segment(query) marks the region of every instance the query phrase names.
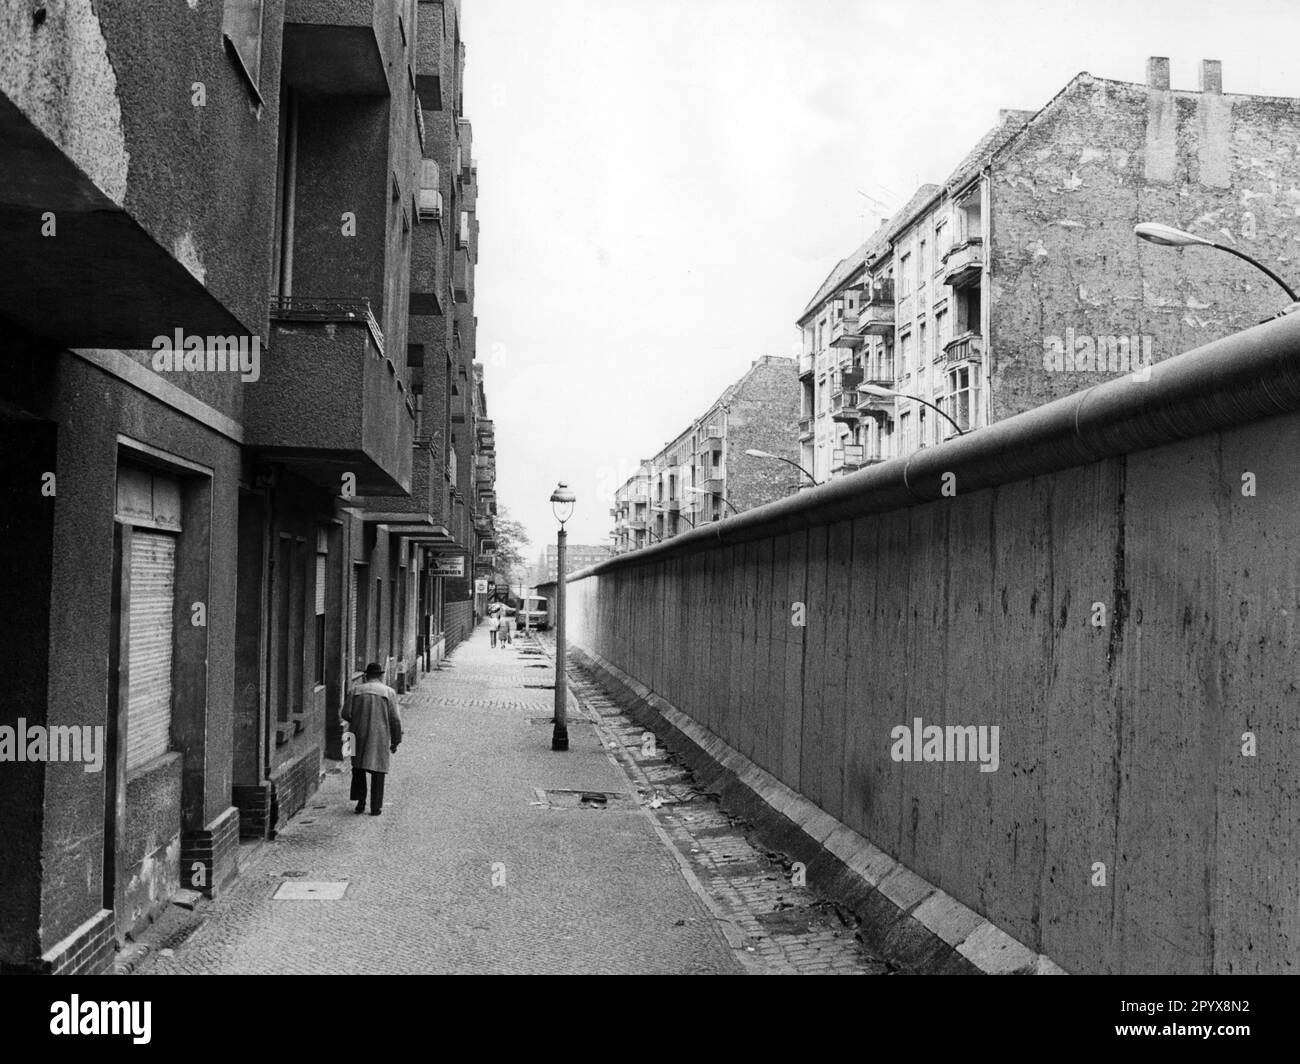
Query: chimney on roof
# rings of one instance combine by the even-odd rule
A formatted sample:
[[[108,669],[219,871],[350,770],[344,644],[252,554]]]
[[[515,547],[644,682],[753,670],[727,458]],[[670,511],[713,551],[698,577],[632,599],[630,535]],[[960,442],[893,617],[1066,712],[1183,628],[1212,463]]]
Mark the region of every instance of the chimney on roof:
[[[1149,57],[1147,63],[1147,84],[1150,89],[1168,90],[1170,86],[1170,60],[1166,57]]]
[[[1218,95],[1222,94],[1222,62],[1218,60],[1202,59],[1200,69],[1200,92]]]

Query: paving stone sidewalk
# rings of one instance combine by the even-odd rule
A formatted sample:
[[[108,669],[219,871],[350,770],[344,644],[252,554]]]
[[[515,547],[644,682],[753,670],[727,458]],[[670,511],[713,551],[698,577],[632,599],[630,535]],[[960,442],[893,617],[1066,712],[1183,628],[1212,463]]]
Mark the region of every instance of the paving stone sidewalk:
[[[493,650],[483,628],[401,701],[406,739],[394,757],[382,817],[353,814],[346,772],[332,772],[307,807],[275,840],[264,845],[229,892],[202,908],[199,929],[158,943],[138,970],[148,974],[257,973],[736,973],[744,970],[710,909],[692,889],[678,858],[641,808],[634,787],[605,751],[592,724],[575,716],[567,755],[550,751],[553,668],[535,641],[520,640]],[[340,900],[274,900],[284,883],[347,883]],[[551,806],[580,800],[581,792],[612,792],[603,808]],[[579,792],[541,802],[536,791]]]

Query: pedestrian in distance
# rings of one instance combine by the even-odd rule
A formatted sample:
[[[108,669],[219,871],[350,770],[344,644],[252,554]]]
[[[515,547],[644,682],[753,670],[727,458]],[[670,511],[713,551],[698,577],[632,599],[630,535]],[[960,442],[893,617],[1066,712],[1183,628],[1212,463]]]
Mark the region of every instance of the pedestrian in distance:
[[[504,603],[499,603],[500,610],[499,614],[501,625],[499,639],[503,646],[512,644],[512,630],[513,622],[512,618],[518,611]]]
[[[390,766],[390,755],[396,753],[402,738],[402,725],[396,692],[383,682],[384,671],[382,666],[372,662],[366,666],[364,682],[354,687],[340,716],[349,724],[354,740],[351,797],[356,802],[355,813],[366,812],[367,798],[367,773],[369,777],[370,814],[377,817],[382,812],[385,778]]]
[[[498,644],[499,631],[501,624],[501,616],[499,608],[496,603],[492,603],[488,608],[488,618],[487,622],[490,638],[490,648],[496,648]]]

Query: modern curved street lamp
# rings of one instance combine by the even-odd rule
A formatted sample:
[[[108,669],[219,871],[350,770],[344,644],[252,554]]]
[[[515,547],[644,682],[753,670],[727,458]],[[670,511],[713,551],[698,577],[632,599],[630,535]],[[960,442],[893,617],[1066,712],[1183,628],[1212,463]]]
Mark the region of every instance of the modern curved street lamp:
[[[741,512],[720,492],[712,491],[695,487],[684,487],[685,491],[692,494],[709,495],[721,499],[737,515]]]
[[[566,484],[561,481],[550,498],[554,514],[560,526],[557,537],[557,602],[555,670],[556,671],[552,747],[552,751],[567,751],[569,747],[567,728],[566,620],[566,572],[566,531],[564,526],[572,516],[576,503],[576,497]]]
[[[872,385],[859,385],[858,391],[882,398],[895,398],[912,400],[920,403],[934,410],[947,420],[957,431],[959,435],[968,434],[968,430],[964,429],[939,406],[918,396]]]
[[[1247,262],[1268,276],[1285,291],[1293,303],[1300,302],[1300,296],[1279,276],[1272,270],[1251,256],[1229,245],[1221,243],[1160,223],[1148,223],[1136,224],[1134,231],[1136,236],[1145,241],[1161,246],[1175,247],[1196,246],[1205,246],[1226,252]]]
[[[696,527],[695,522],[688,516],[680,510],[677,511],[679,517],[685,519],[692,528]],[[662,513],[667,513],[671,512],[664,508],[660,507],[651,507],[652,511]]]
[[[791,459],[765,451],[757,449],[747,449],[744,453],[749,456],[758,458],[781,461],[798,469],[808,477],[814,486],[818,485],[819,481],[805,467]]]

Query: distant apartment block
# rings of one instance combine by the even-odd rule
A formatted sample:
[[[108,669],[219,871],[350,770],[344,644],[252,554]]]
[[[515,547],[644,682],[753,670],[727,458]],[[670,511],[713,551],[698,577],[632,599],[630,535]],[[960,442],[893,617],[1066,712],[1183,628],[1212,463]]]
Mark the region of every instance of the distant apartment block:
[[[1163,222],[1231,243],[1267,263],[1285,265],[1294,253],[1300,201],[1300,99],[1223,93],[1220,63],[1203,61],[1199,92],[1170,89],[1168,59],[1152,58],[1145,86],[1079,74],[1040,111],[1006,111],[942,185],[921,185],[909,202],[834,269],[801,314],[799,460],[822,481],[980,427],[1237,331],[1277,312],[1288,302],[1279,288],[1233,256],[1200,249],[1183,252],[1141,243],[1132,232],[1139,221]],[[884,397],[874,389],[886,389],[912,398]]]
[[[611,515],[615,522],[612,538],[615,551],[621,553],[648,545],[702,524],[721,520],[730,513],[750,509],[796,492],[801,474],[788,463],[746,455],[748,450],[762,450],[797,462],[793,439],[799,403],[795,359],[767,356],[759,359],[702,414],[652,458],[642,461],[636,473],[616,490]]]
[[[565,567],[568,575],[606,560],[613,555],[609,546],[578,544],[567,544]],[[548,544],[540,561],[539,569],[534,573],[533,586],[556,583],[558,578],[558,557],[556,544]]]

